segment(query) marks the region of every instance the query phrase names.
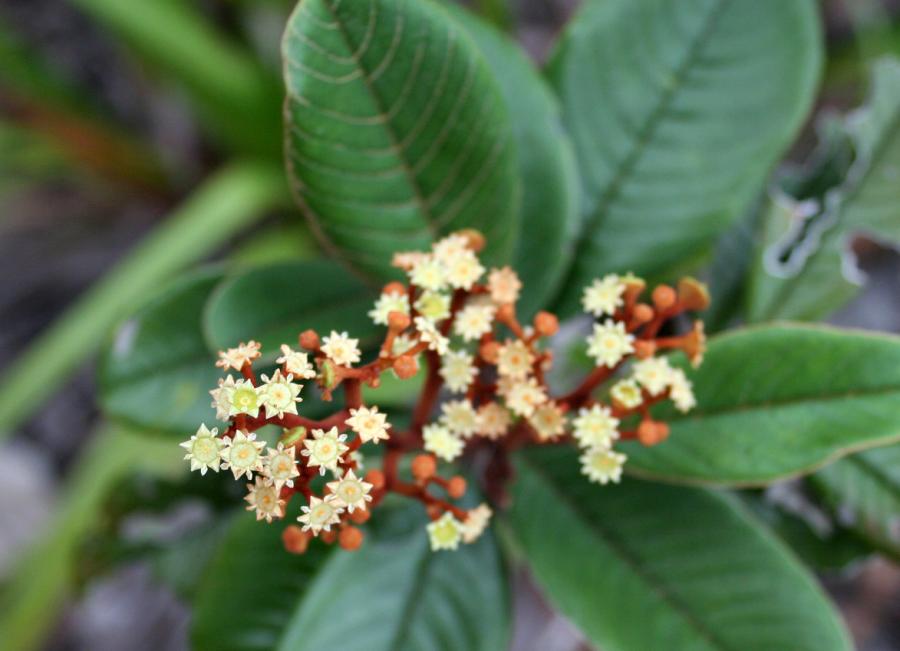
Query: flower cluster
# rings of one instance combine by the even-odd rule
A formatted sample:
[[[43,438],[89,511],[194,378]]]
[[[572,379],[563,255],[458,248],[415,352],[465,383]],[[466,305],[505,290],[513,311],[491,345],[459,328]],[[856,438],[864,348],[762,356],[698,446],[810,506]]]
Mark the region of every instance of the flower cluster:
[[[633,276],[607,275],[584,289],[582,304],[594,321],[586,349],[596,366],[573,391],[555,396],[545,378],[554,358],[545,341],[560,328],[555,315],[540,311],[528,325],[519,322],[515,309],[523,285],[510,267],[487,270],[477,257],[485,243],[479,232],[463,231],[436,241],[431,251],[396,254],[394,264],[408,277],[408,283],[392,282],[384,287],[368,316],[387,331],[374,359],[360,366],[364,351],[348,333],[332,331],[325,337],[309,329],[298,336],[299,350],[283,344],[271,375],[256,373],[262,350],[254,340],[220,353],[217,366],[240,375],[226,375],[211,392],[218,419],[229,424],[222,434],[203,425],[183,444],[193,471],[230,470],[236,479],[247,478],[247,508],[268,523],[286,517],[287,503],[297,495],[303,500],[297,522],[285,528],[283,538],[288,551],[303,552],[313,536],[355,550],[364,538],[359,526],[390,492],[421,501],[430,520],[427,530],[433,550],[450,549],[476,541],[488,526],[493,511],[486,503],[468,510],[459,505],[468,487],[462,475],[439,475],[439,462],[453,462],[465,456],[485,458],[484,487],[495,503],[502,495],[502,482],[509,473],[508,452],[527,444],[576,444],[581,450],[582,473],[600,484],[619,481],[627,455],[613,449],[618,440],[635,439],[645,445],[656,445],[669,435],[668,425],[652,417],[651,406],[670,399],[678,410],[689,411],[696,403],[685,371],[672,366],[662,352],[679,349],[696,365],[702,360],[705,342],[701,321],[683,335],[658,336],[664,325],[685,312],[703,310],[709,302],[704,286],[692,279],[683,279],[676,287],[658,286],[644,303],[645,282]],[[396,431],[378,406],[363,403],[362,385],[377,387],[384,372],[408,380],[424,369],[424,384],[407,429]],[[340,387],[344,405],[322,420],[308,419],[297,410],[305,382],[315,382],[327,402]],[[360,448],[363,444],[382,445],[381,467],[362,473]],[[280,427],[282,433],[273,447],[258,439],[256,432],[266,424]],[[401,459],[411,454],[408,470],[401,472]]]

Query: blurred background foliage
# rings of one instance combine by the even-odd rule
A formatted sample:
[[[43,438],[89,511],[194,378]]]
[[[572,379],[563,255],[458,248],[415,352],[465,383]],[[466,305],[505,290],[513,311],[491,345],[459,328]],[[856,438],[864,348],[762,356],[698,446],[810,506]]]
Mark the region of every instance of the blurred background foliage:
[[[167,545],[199,522],[214,522],[204,489],[182,481],[168,441],[137,436],[131,429],[182,427],[183,420],[104,424],[98,407],[93,360],[114,325],[131,312],[149,305],[179,272],[201,262],[216,262],[210,277],[271,262],[310,266],[324,254],[291,202],[283,171],[280,37],[293,0],[4,0],[0,7],[0,253],[0,347],[3,371],[0,381],[0,477],[0,648],[183,649],[187,616],[181,601],[195,588],[198,548],[221,533],[212,525],[195,544]],[[820,572],[842,606],[861,649],[900,649],[900,573],[872,555],[900,556],[897,532],[884,528],[900,514],[900,477],[895,453],[856,454],[807,479],[741,496],[809,564]],[[848,111],[865,101],[871,62],[886,54],[900,55],[900,3],[895,0],[822,0],[828,56],[814,117]],[[853,249],[868,277],[867,289],[841,312],[798,316],[900,333],[900,265],[896,251],[883,237],[854,233]],[[747,244],[761,219],[777,219],[779,206],[765,202],[721,240],[711,278],[719,299],[708,324],[714,329],[734,320],[736,308],[749,304],[748,320],[781,316],[764,294],[777,289],[745,286],[752,265]],[[808,123],[779,176],[785,195],[797,200],[820,197],[846,174],[854,154],[838,118]],[[557,34],[579,4],[574,0],[475,0],[470,8],[518,39],[537,62],[545,61]],[[542,634],[548,649],[581,649],[579,635],[549,611],[524,578],[519,578],[516,635],[521,650]],[[184,302],[205,289],[202,277],[179,295]],[[118,390],[108,404],[121,404],[129,408],[127,391]],[[175,502],[170,495],[193,491],[199,499]],[[138,479],[124,477],[136,466],[147,472]],[[216,305],[227,313],[228,295],[217,297]],[[179,304],[167,307],[176,328]]]

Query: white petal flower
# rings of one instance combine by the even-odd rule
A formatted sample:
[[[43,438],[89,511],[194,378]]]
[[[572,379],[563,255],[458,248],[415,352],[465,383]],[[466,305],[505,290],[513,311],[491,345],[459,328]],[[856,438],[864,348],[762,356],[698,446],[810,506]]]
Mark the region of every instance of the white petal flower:
[[[260,357],[261,344],[252,340],[246,343],[241,343],[237,348],[230,348],[225,351],[218,351],[219,359],[215,365],[225,370],[232,368],[238,371],[246,364],[252,364],[252,362]]]
[[[595,279],[592,284],[584,289],[582,304],[586,312],[598,317],[606,315],[612,316],[616,310],[624,305],[623,296],[627,286],[618,275],[610,274],[601,279]]]
[[[263,469],[263,473],[272,481],[276,488],[280,490],[284,486],[293,487],[294,483],[293,479],[300,475],[296,462],[296,448],[292,446],[285,448],[283,443],[279,442],[275,448],[268,448],[268,452]]]
[[[507,266],[500,269],[495,269],[490,272],[488,279],[488,288],[492,299],[497,305],[501,305],[515,303],[518,299],[522,284],[516,272]]]
[[[611,368],[616,366],[626,355],[634,352],[634,336],[626,332],[624,323],[607,319],[603,324],[594,324],[593,333],[587,338],[588,346],[588,354],[595,359],[598,365]]]
[[[462,539],[464,543],[469,544],[473,543],[478,540],[487,528],[493,514],[491,508],[486,504],[482,503],[477,507],[469,511],[463,525]]]
[[[464,351],[455,351],[449,350],[442,358],[439,373],[445,382],[448,388],[451,392],[460,393],[465,392],[477,375],[477,369],[474,364],[474,360],[473,356]]]
[[[429,258],[430,254],[419,251],[409,251],[407,252],[398,252],[393,255],[391,265],[394,267],[402,269],[407,272],[422,261]]]
[[[497,369],[501,376],[508,377],[517,380],[523,379],[531,373],[534,357],[526,344],[520,340],[516,340],[507,343],[499,348],[499,354],[497,364]]]
[[[506,408],[495,402],[490,402],[480,406],[478,410],[478,433],[481,435],[490,439],[496,439],[504,435],[507,431],[511,422],[511,416]]]
[[[187,452],[183,460],[190,460],[190,471],[200,470],[201,475],[205,475],[208,469],[218,472],[220,467],[221,451],[225,444],[222,439],[217,438],[218,431],[216,427],[210,430],[202,423],[196,433],[187,441],[179,443]]]
[[[417,342],[417,339],[405,334],[400,334],[395,337],[391,349],[391,354],[396,357],[404,354],[414,348]]]
[[[246,484],[249,492],[245,499],[249,505],[246,510],[255,511],[257,520],[265,519],[268,524],[274,519],[281,519],[284,515],[285,500],[280,499],[279,489],[267,478],[257,477],[254,484]]]
[[[353,470],[348,470],[344,476],[337,480],[327,483],[327,488],[333,496],[335,505],[344,508],[351,513],[356,509],[367,510],[366,502],[371,502],[372,498],[369,494],[373,487],[371,483],[365,482],[356,477]]]
[[[413,265],[409,272],[409,277],[412,284],[424,290],[435,291],[439,291],[445,288],[447,283],[445,267],[435,258],[431,256],[425,256]]]
[[[443,516],[426,526],[429,537],[432,551],[445,550],[456,550],[462,538],[464,527],[450,512],[445,512]]]
[[[450,311],[451,299],[449,295],[440,292],[424,291],[415,302],[414,307],[421,316],[435,323],[444,320],[450,316]]]
[[[603,448],[592,448],[584,452],[579,459],[582,465],[582,473],[592,481],[602,484],[606,484],[610,482],[617,483],[621,480],[623,465],[627,459],[626,455]]]
[[[464,446],[462,439],[452,433],[448,428],[438,424],[432,424],[424,426],[423,433],[424,449],[449,462],[454,460],[462,453]]]
[[[387,431],[391,426],[386,420],[386,414],[379,413],[377,405],[371,408],[363,407],[350,410],[351,417],[345,421],[348,426],[359,435],[360,439],[364,442],[373,442],[377,443],[381,440],[388,440],[390,437]]]
[[[328,469],[336,473],[343,454],[349,449],[344,443],[347,437],[343,434],[339,434],[336,426],[327,431],[320,429],[312,429],[312,438],[308,438],[303,441],[305,449],[300,453],[307,458],[307,466],[311,468],[318,467],[323,476]]]
[[[322,352],[331,360],[336,364],[343,366],[349,366],[360,361],[360,351],[358,347],[359,340],[350,338],[347,332],[338,333],[332,330],[330,335],[323,338]]]
[[[445,267],[449,267],[459,256],[471,252],[468,248],[468,240],[464,235],[456,234],[451,234],[434,243],[432,248],[435,258],[442,263]]]
[[[479,280],[486,270],[480,263],[476,255],[468,249],[453,257],[454,258],[445,264],[446,268],[446,278],[448,283],[453,287],[459,289],[470,290],[475,283]]]
[[[560,406],[553,402],[547,402],[536,409],[534,413],[530,416],[528,420],[537,433],[540,440],[545,441],[564,434],[566,425],[566,418]]]
[[[391,312],[397,312],[408,315],[410,311],[409,299],[407,293],[403,292],[387,292],[380,295],[376,301],[372,310],[368,312],[368,316],[372,319],[375,324],[388,326],[388,319]]]
[[[684,413],[688,412],[694,408],[697,403],[693,391],[691,382],[687,378],[683,370],[679,369],[672,369],[670,379],[670,397],[678,410]]]
[[[309,505],[301,507],[302,513],[297,519],[303,526],[302,531],[310,531],[317,536],[322,530],[330,531],[332,525],[340,524],[340,516],[343,512],[343,508],[338,505],[334,495],[329,494],[323,499],[314,496],[310,497]]]
[[[610,448],[614,440],[619,438],[618,426],[620,421],[613,416],[611,411],[607,406],[595,405],[589,408],[580,408],[578,416],[573,423],[574,428],[573,435],[582,447],[589,448]]]
[[[308,361],[308,354],[303,352],[294,351],[290,346],[283,344],[281,346],[282,355],[276,359],[276,363],[284,365],[285,371],[297,378],[312,379],[316,377],[316,371],[312,364]]]
[[[297,414],[297,403],[303,400],[298,396],[303,386],[292,382],[293,377],[290,373],[286,377],[281,374],[281,369],[277,369],[271,378],[262,375],[263,384],[258,389],[265,408],[267,418],[280,418],[286,413]]]
[[[230,390],[231,403],[229,409],[229,416],[235,416],[240,414],[244,414],[254,418],[258,417],[260,408],[264,401],[259,388],[254,386],[249,380],[242,380],[236,382]]]
[[[477,432],[478,428],[478,418],[477,413],[469,400],[456,400],[445,402],[441,407],[442,410],[441,423],[449,429],[453,433],[464,438],[468,438]]]
[[[641,388],[635,380],[631,379],[618,381],[612,388],[610,394],[613,399],[617,404],[626,409],[634,409],[643,403],[643,396]]]
[[[419,316],[414,319],[416,330],[419,332],[421,341],[427,343],[429,349],[438,353],[438,355],[445,355],[449,349],[449,340],[443,335],[442,335],[433,322],[424,317]]]
[[[505,401],[508,408],[517,415],[525,417],[530,417],[534,412],[537,407],[547,401],[547,396],[544,388],[538,384],[534,378],[530,378],[526,381],[518,381],[512,384],[505,396]]]
[[[484,335],[491,331],[497,308],[489,304],[470,304],[463,308],[456,316],[454,323],[454,333],[461,337],[466,341],[474,341],[479,339]]]
[[[641,360],[635,363],[633,369],[633,378],[649,393],[653,396],[657,396],[666,390],[672,380],[672,368],[665,357],[652,357],[647,359]]]
[[[219,379],[218,388],[209,392],[213,399],[211,406],[216,409],[216,418],[221,421],[228,421],[231,416],[232,401],[235,382],[233,377],[230,375],[223,379]]]
[[[232,471],[235,479],[239,479],[242,475],[246,475],[247,479],[253,479],[253,472],[261,472],[263,468],[262,450],[265,446],[265,442],[256,440],[256,434],[237,431],[231,438],[225,439],[220,454],[222,461],[221,467]]]

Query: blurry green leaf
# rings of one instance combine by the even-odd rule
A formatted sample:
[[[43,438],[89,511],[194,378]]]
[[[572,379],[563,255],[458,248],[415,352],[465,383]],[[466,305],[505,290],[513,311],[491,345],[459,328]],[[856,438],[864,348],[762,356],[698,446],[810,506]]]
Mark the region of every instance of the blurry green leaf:
[[[900,165],[900,61],[885,58],[874,67],[871,96],[865,108],[851,115],[843,125],[833,123],[825,134],[824,147],[832,150],[832,168],[815,194],[801,188],[775,195],[766,222],[766,250],[755,275],[749,311],[750,318],[757,321],[782,318],[815,320],[828,315],[845,303],[859,291],[863,279],[854,266],[849,246],[854,235],[863,234],[888,242],[900,240],[900,183],[897,170]],[[845,178],[837,176],[846,166],[846,145],[841,142],[848,132],[855,146],[856,158]],[[822,178],[815,166],[809,176],[813,179]]]
[[[863,452],[850,456],[824,468],[811,477],[812,482],[822,490],[842,523],[855,529],[880,549],[900,560],[900,445],[893,445]]]
[[[319,256],[318,248],[308,228],[303,222],[293,219],[288,223],[280,223],[264,229],[241,242],[229,256],[230,261],[241,267],[251,267],[280,262],[314,259]]]
[[[680,651],[771,651],[778,648],[794,651],[844,651],[852,647],[836,613],[810,574],[731,498],[702,489],[666,486],[627,479],[621,485],[601,487],[589,483],[578,471],[576,456],[563,448],[539,450],[520,459],[510,515],[515,534],[536,577],[556,607],[579,626],[592,643],[608,651],[646,651],[650,649],[676,649]]]
[[[426,248],[434,237],[466,227],[478,228],[487,237],[486,262],[505,262],[511,256],[517,233],[519,182],[508,115],[496,83],[472,42],[433,0],[305,0],[298,5],[287,26],[283,46],[288,97],[286,107],[287,164],[299,204],[332,247],[355,266],[379,278],[398,274],[388,266],[394,251]]]
[[[736,485],[758,485],[809,472],[848,453],[900,440],[900,419],[896,416],[900,395],[900,338],[824,327],[777,325],[735,331],[712,339],[702,367],[688,373],[694,385],[698,406],[686,416],[664,406],[654,413],[671,423],[671,436],[662,444],[648,448],[629,441],[621,446],[629,455],[627,468],[636,474],[676,482],[706,482]]]
[[[262,343],[263,362],[273,362],[280,354],[279,346],[284,343],[296,348],[299,332],[312,328],[325,337],[333,330],[346,331],[354,338],[360,338],[360,347],[377,342],[385,334],[385,329],[372,323],[367,314],[375,300],[375,293],[339,264],[329,261],[279,263],[251,270],[226,280],[211,298],[204,314],[204,327],[211,350],[224,349],[252,339]]]
[[[345,651],[409,651],[422,649],[452,651],[495,651],[505,648],[509,637],[508,599],[504,573],[493,537],[489,532],[477,544],[462,546],[457,552],[430,552],[424,528],[426,520],[419,506],[381,509],[367,528],[366,542],[358,552],[330,551],[316,540],[306,555],[292,556],[281,548],[280,526],[254,522],[248,514],[237,519],[232,531],[219,547],[196,605],[192,642],[197,650],[236,651],[263,649],[300,651],[333,648]]]
[[[523,181],[523,198],[520,211],[520,232],[513,264],[527,289],[518,304],[520,317],[527,317],[545,306],[560,288],[564,273],[570,262],[579,219],[578,208],[579,193],[573,146],[561,127],[559,102],[520,47],[504,35],[457,5],[447,2],[446,7],[454,18],[460,21],[480,49],[498,84],[511,118],[520,176]]]
[[[649,274],[663,271],[704,250],[714,238],[747,209],[771,169],[793,139],[814,99],[822,56],[819,18],[814,0],[738,2],[726,0],[591,0],[571,22],[549,66],[549,75],[561,97],[564,119],[576,148],[583,185],[587,219],[562,304],[567,313],[574,310],[582,287],[599,274],[610,271]]]
[[[285,200],[286,191],[281,170],[262,165],[238,164],[222,170],[207,181],[162,225],[139,245],[125,260],[112,270],[10,366],[0,381],[0,437],[8,434],[63,383],[74,369],[96,350],[112,325],[141,303],[165,280],[191,263],[203,258],[242,228],[258,218],[267,210]]]
[[[90,529],[95,526],[100,509],[109,489],[126,474],[143,471],[166,474],[173,474],[183,470],[182,456],[170,441],[147,439],[122,430],[106,430],[97,435],[60,491],[62,499],[47,529],[50,534],[42,537],[17,564],[15,573],[0,595],[0,636],[4,651],[26,651],[37,648],[55,623],[55,615],[71,588],[75,570],[73,565],[77,549]]]
[[[117,420],[150,430],[170,433],[184,439],[196,430],[199,423],[215,421],[215,415],[208,392],[222,375],[215,365],[215,355],[208,350],[201,327],[203,308],[209,295],[222,277],[219,271],[200,271],[179,281],[170,289],[123,324],[104,353],[99,372],[101,403],[106,413]]]

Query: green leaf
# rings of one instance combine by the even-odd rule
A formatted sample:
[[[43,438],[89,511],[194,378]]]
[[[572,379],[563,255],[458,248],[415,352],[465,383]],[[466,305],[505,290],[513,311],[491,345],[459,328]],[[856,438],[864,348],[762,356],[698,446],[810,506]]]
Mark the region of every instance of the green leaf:
[[[711,339],[705,361],[698,371],[689,371],[699,406],[686,415],[662,408],[655,414],[671,423],[671,436],[664,443],[648,448],[629,441],[622,446],[629,456],[627,468],[636,474],[675,482],[756,485],[809,472],[848,453],[900,440],[900,425],[896,407],[900,398],[900,338],[824,327],[780,325],[741,330]]]
[[[146,429],[168,433],[186,438],[200,423],[216,420],[209,393],[222,375],[215,365],[215,357],[207,348],[201,327],[201,315],[207,299],[221,278],[219,271],[201,271],[183,279],[122,325],[103,355],[99,372],[101,403],[106,413],[113,418]]]
[[[297,348],[298,334],[310,327],[325,336],[332,330],[349,332],[351,336],[360,338],[361,348],[384,335],[384,328],[373,324],[367,315],[376,298],[371,289],[335,262],[325,261],[279,263],[254,269],[227,279],[211,297],[204,314],[204,328],[209,346],[213,350],[224,349],[252,339],[262,343],[263,362],[273,362],[280,354],[279,345],[285,343]]]
[[[628,479],[618,486],[598,487],[579,475],[577,461],[567,449],[538,450],[520,460],[510,516],[513,530],[536,577],[555,605],[581,629],[594,644],[608,651],[645,651],[649,649],[677,649],[681,651],[770,651],[777,648],[798,651],[849,651],[851,645],[836,613],[815,582],[793,557],[731,497],[701,489],[665,486]]]
[[[510,122],[498,89],[476,47],[444,11],[430,0],[303,0],[290,18],[282,45],[285,63],[287,164],[297,200],[332,248],[357,268],[380,277],[396,275],[388,264],[394,251],[427,248],[433,237],[467,227],[478,228],[488,238],[487,263],[507,262],[515,244],[519,186]]]
[[[562,128],[559,102],[520,47],[506,36],[468,11],[452,3],[445,3],[446,8],[474,40],[494,74],[511,118],[520,176],[523,181],[523,199],[520,210],[521,227],[513,263],[527,289],[518,305],[520,316],[529,316],[546,305],[558,291],[570,261],[579,225],[578,203],[579,195],[577,171],[572,143]]]
[[[885,58],[874,67],[871,96],[866,108],[852,114],[842,123],[830,123],[823,137],[823,162],[832,164],[814,166],[809,175],[814,180],[823,174],[816,167],[823,167],[827,184],[811,195],[805,187],[774,194],[765,226],[767,247],[757,266],[749,308],[749,317],[755,321],[783,318],[813,320],[825,317],[843,305],[858,292],[864,279],[856,267],[849,244],[855,235],[862,234],[887,242],[900,241],[900,216],[896,207],[900,199],[900,187],[896,179],[896,170],[900,162],[900,61]],[[849,135],[857,154],[852,165],[838,183],[834,177],[846,168],[847,145],[842,141]]]
[[[583,286],[600,273],[611,271],[647,274],[662,272],[703,251],[712,239],[743,213],[802,124],[814,99],[822,56],[819,20],[814,0],[738,2],[726,0],[590,0],[566,30],[547,71],[562,100],[565,121],[576,147],[584,191],[587,218],[562,306],[572,312]]]
[[[380,510],[368,528],[365,544],[358,552],[329,551],[316,541],[304,556],[291,556],[281,549],[278,526],[266,526],[245,515],[238,519],[232,532],[220,546],[197,602],[192,639],[197,650],[240,651],[263,649],[299,651],[332,648],[348,651],[405,651],[410,650],[495,651],[506,647],[509,634],[508,599],[505,578],[494,539],[490,533],[477,543],[453,552],[434,553],[429,550],[424,528],[426,520],[419,507]]]
[[[844,525],[852,527],[878,548],[896,559],[900,559],[900,445],[893,445],[863,452],[850,456],[824,468],[811,477],[811,481],[822,490]]]
[[[79,299],[67,313],[38,338],[32,346],[10,365],[0,380],[0,438],[10,433],[62,384],[79,364],[95,352],[112,326],[145,301],[160,285],[186,266],[206,256],[242,228],[262,216],[265,211],[285,201],[286,190],[282,171],[268,166],[243,163],[225,168],[212,176],[181,206],[100,282]]]

